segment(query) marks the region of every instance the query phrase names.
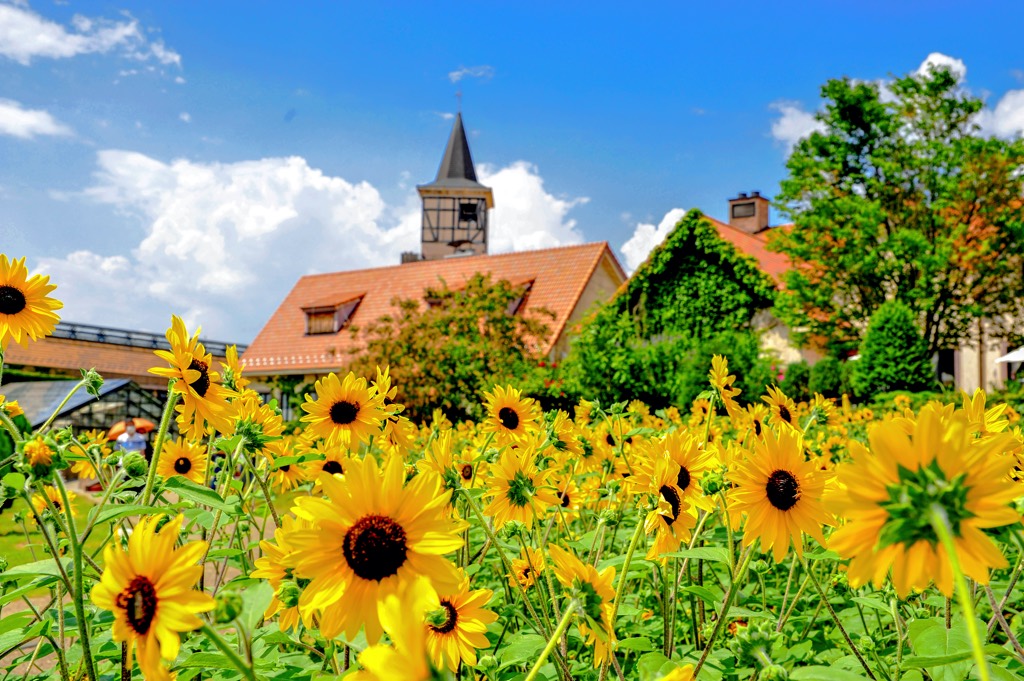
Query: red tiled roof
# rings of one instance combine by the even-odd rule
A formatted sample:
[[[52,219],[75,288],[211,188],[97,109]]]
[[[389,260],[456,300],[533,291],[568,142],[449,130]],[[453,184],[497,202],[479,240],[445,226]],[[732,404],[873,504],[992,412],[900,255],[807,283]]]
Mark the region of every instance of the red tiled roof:
[[[744,254],[754,257],[763,271],[774,279],[776,283],[780,283],[782,274],[790,268],[788,257],[781,253],[772,252],[767,249],[767,241],[769,230],[764,230],[753,235],[711,217],[705,216],[715,226],[721,236],[732,244]]]
[[[6,352],[5,359],[7,365],[50,370],[77,375],[80,369],[95,369],[105,378],[129,378],[146,388],[165,390],[167,386],[166,379],[147,373],[151,367],[166,366],[166,362],[157,357],[151,349],[114,344],[50,337],[46,337],[34,342],[30,341],[26,349],[15,343],[10,343]],[[220,370],[219,362],[225,358],[214,357],[215,369]]]
[[[567,321],[603,257],[607,254],[624,280],[625,274],[606,242],[494,255],[469,256],[408,263],[388,267],[305,276],[300,279],[242,356],[247,375],[266,375],[293,373],[317,373],[340,369],[360,343],[346,328],[334,334],[306,335],[306,317],[303,310],[326,301],[343,301],[364,293],[363,299],[351,317],[351,325],[362,327],[393,311],[392,300],[397,299],[420,299],[428,287],[439,285],[442,279],[453,289],[461,287],[476,273],[488,273],[496,280],[506,280],[518,284],[533,281],[524,309],[546,308],[555,314],[554,319],[546,322],[553,333],[541,350],[546,354],[562,334]]]

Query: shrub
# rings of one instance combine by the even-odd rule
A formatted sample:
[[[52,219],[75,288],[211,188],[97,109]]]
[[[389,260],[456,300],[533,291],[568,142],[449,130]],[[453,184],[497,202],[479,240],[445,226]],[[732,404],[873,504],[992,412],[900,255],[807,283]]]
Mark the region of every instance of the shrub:
[[[728,359],[730,374],[737,376],[734,386],[741,390],[738,400],[745,403],[756,402],[765,391],[767,385],[773,382],[771,363],[768,359],[761,357],[758,337],[755,333],[747,331],[727,331],[701,342],[692,343],[680,362],[675,401],[677,405],[689,405],[697,395],[708,387],[708,373],[713,355],[720,354]]]
[[[787,395],[795,400],[805,400],[810,397],[809,382],[810,384],[811,367],[806,361],[802,360],[787,366],[783,380],[780,387]]]
[[[860,347],[860,357],[853,372],[853,381],[856,392],[861,399],[868,398],[877,393],[899,390],[919,391],[936,387],[936,378],[927,345],[916,327],[912,313],[909,308],[899,301],[887,301],[872,315],[865,338]]]
[[[829,356],[820,360],[811,367],[808,388],[811,393],[819,393],[826,397],[839,398],[843,392],[843,364],[836,358]]]

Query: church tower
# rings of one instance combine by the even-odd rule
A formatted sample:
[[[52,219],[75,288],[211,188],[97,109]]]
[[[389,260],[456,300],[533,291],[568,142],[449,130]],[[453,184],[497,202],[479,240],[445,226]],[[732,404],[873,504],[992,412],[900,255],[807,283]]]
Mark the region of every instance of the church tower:
[[[436,179],[432,183],[417,186],[423,203],[421,237],[421,259],[434,260],[457,254],[486,254],[488,247],[488,210],[494,206],[492,190],[478,182],[463,124],[460,112],[456,117]]]

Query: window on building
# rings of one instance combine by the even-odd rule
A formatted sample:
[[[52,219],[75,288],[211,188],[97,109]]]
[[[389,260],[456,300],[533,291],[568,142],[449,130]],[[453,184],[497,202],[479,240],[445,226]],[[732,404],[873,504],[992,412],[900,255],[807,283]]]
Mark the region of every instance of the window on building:
[[[459,222],[478,222],[478,202],[461,202],[459,205]]]
[[[347,325],[362,299],[361,296],[332,306],[322,306],[303,308],[306,315],[306,335],[335,334]]]
[[[511,301],[506,309],[506,313],[511,316],[517,314],[522,308],[528,298],[534,282],[531,280],[521,286],[522,291],[519,297]]]

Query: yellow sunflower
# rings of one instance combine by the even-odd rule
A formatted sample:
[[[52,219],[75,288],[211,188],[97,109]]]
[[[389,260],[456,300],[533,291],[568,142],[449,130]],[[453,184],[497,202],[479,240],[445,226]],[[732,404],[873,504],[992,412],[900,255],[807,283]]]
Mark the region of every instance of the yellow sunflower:
[[[383,409],[383,396],[378,394],[375,388],[368,386],[365,378],[357,377],[351,371],[342,381],[333,373],[315,383],[316,400],[308,394],[302,407],[307,413],[300,419],[308,424],[307,435],[322,438],[329,444],[353,445],[359,442],[368,442],[371,436],[379,434],[382,423],[386,415]]]
[[[244,365],[240,363],[236,345],[229,345],[226,351],[225,362],[220,363],[223,370],[223,383],[230,389],[241,392],[252,382],[248,379],[243,377],[242,373],[244,369]]]
[[[531,448],[526,450],[505,449],[498,461],[491,467],[488,489],[483,496],[492,498],[484,510],[484,514],[493,517],[496,529],[500,529],[507,521],[516,520],[531,528],[535,519],[542,518],[549,507],[559,502],[553,490],[548,487],[548,478],[553,471],[540,471],[536,466],[536,451]]]
[[[382,633],[377,604],[419,575],[427,576],[436,589],[447,591],[457,589],[461,578],[453,564],[443,556],[463,546],[460,532],[466,525],[447,519],[444,510],[451,492],[441,492],[437,475],[420,474],[404,485],[405,473],[403,460],[393,456],[381,471],[374,457],[352,459],[344,477],[321,475],[321,484],[327,498],[299,497],[294,513],[312,524],[312,529],[297,530],[289,535],[293,550],[289,556],[296,576],[311,580],[300,600],[300,607],[321,610],[320,631],[329,640],[344,631],[350,641],[364,625],[368,643],[376,643]]]
[[[825,477],[803,455],[802,438],[798,432],[789,428],[782,428],[778,433],[767,428],[762,437],[754,439],[753,450],[729,476],[736,487],[730,492],[729,509],[737,519],[742,512],[746,517],[743,535],[744,545],[749,545],[759,538],[763,552],[772,549],[776,563],[782,561],[791,543],[798,556],[803,556],[803,532],[809,534],[824,545],[823,525],[832,524],[821,500],[825,487]]]
[[[484,392],[486,417],[483,423],[484,432],[495,434],[495,442],[500,446],[525,441],[538,429],[537,421],[541,418],[539,408],[533,399],[522,397],[521,391],[510,386],[505,387],[495,386],[493,392]]]
[[[91,479],[98,478],[98,473],[89,449],[94,448],[96,456],[101,465],[103,460],[113,452],[105,430],[87,430],[78,435],[75,442],[69,447],[69,451],[78,458],[71,461],[71,472],[83,479]]]
[[[163,445],[157,464],[156,473],[166,480],[176,476],[181,476],[199,484],[205,484],[208,463],[207,450],[205,445],[195,443],[179,436],[176,441],[167,440]]]
[[[6,255],[0,253],[0,352],[4,351],[11,339],[23,347],[27,347],[29,339],[34,340],[51,334],[60,318],[54,311],[63,307],[63,303],[47,296],[57,288],[49,283],[49,276],[35,275],[29,278],[24,257],[19,260],[9,260]]]
[[[583,454],[583,446],[579,436],[577,428],[566,411],[558,410],[551,424],[552,443],[555,449],[564,454],[578,457]]]
[[[594,667],[600,666],[602,662],[610,661],[615,638],[612,617],[613,600],[615,595],[613,585],[615,568],[610,566],[599,572],[593,566],[585,564],[569,552],[556,545],[552,545],[548,550],[554,563],[554,572],[559,581],[580,602],[582,613],[577,615],[577,624],[586,644],[594,648]]]
[[[58,513],[64,514],[63,500],[58,489],[48,485],[43,487],[43,494],[36,493],[31,497],[32,504],[38,514],[42,517],[49,508],[47,500],[51,503]],[[78,513],[74,506],[77,496],[72,490],[66,490],[68,501],[72,504],[71,512],[73,517],[77,517]]]
[[[709,511],[714,506],[713,501],[703,496],[700,482],[706,472],[716,469],[718,462],[712,447],[702,447],[699,439],[681,430],[675,430],[660,439],[647,442],[640,449],[640,456],[636,466],[638,471],[636,483],[650,493],[656,493],[661,483],[653,487],[651,479],[655,463],[661,459],[668,459],[679,466],[677,478],[670,482],[680,491],[682,504],[691,508],[691,513],[695,514],[698,507]]]
[[[150,373],[174,380],[173,390],[182,396],[182,403],[177,406],[179,429],[191,439],[200,440],[207,434],[215,430],[222,434],[230,434],[233,430],[233,411],[228,401],[235,394],[220,384],[218,372],[212,370],[212,357],[198,340],[199,330],[190,337],[181,318],[172,315],[172,327],[165,333],[172,350],[156,350],[155,354],[170,364],[169,368],[150,368]]]
[[[282,525],[274,531],[274,541],[260,540],[260,547],[263,555],[255,561],[255,568],[250,577],[265,579],[275,588],[275,594],[263,615],[264,619],[270,620],[277,613],[281,632],[297,628],[300,619],[307,628],[313,626],[312,611],[301,612],[297,604],[298,596],[293,594],[287,599],[293,602],[284,603],[281,599],[282,584],[287,584],[289,589],[294,585],[294,591],[300,593],[298,585],[290,579],[290,569],[287,563],[287,557],[292,549],[289,543],[289,535],[297,529],[308,529],[310,524],[306,521],[290,516],[283,516]]]
[[[511,560],[512,568],[512,574],[506,575],[510,587],[516,588],[517,584],[526,590],[534,584],[539,576],[545,569],[545,563],[544,554],[530,547],[524,547],[519,557]]]
[[[769,413],[768,408],[762,404],[749,404],[746,409],[746,422],[750,430],[755,436],[760,437],[764,429]]]
[[[976,440],[973,425],[962,410],[948,416],[937,403],[930,403],[921,410],[911,432],[895,421],[880,422],[868,430],[870,451],[851,439],[849,446],[852,460],[838,468],[839,491],[829,499],[830,505],[846,522],[830,536],[829,547],[850,560],[849,580],[855,588],[870,581],[880,588],[891,567],[893,585],[901,598],[914,589],[925,589],[932,580],[946,597],[953,592],[953,574],[948,556],[931,526],[930,511],[935,506],[945,511],[950,523],[960,565],[965,574],[982,584],[988,583],[989,570],[1007,567],[1007,560],[983,530],[1020,522],[1020,517],[1010,503],[1019,496],[1019,490],[1009,476],[1015,457],[1003,455],[1017,446],[1013,436],[1003,433]]]
[[[351,458],[348,451],[340,446],[329,446],[322,440],[309,449],[308,453],[317,457],[306,461],[302,464],[307,480],[314,482],[314,488],[319,488],[322,473],[338,476],[344,476],[349,465]]]
[[[661,555],[678,550],[681,542],[689,540],[693,528],[696,524],[696,517],[690,512],[690,508],[683,499],[683,494],[676,484],[680,469],[678,464],[668,458],[658,458],[654,463],[650,479],[649,488],[642,491],[657,495],[658,502],[657,507],[649,512],[645,519],[644,528],[647,534],[655,533],[655,538],[646,556],[648,560],[656,560]]]
[[[184,517],[179,515],[158,529],[160,516],[149,516],[141,520],[128,540],[127,552],[108,544],[104,552],[105,567],[100,581],[91,590],[91,601],[98,607],[112,612],[114,616],[112,637],[115,642],[128,642],[129,665],[136,646],[140,667],[146,679],[171,680],[171,675],[160,660],[174,661],[181,645],[179,634],[199,628],[203,622],[195,615],[214,609],[214,599],[205,593],[192,590],[204,570],[198,562],[206,551],[207,542],[197,541],[175,548]]]
[[[52,462],[53,452],[52,448],[45,442],[41,436],[37,436],[24,444],[24,452],[27,463],[31,466],[47,466]]]
[[[431,665],[427,629],[423,624],[423,617],[436,601],[436,595],[429,581],[421,576],[402,586],[397,592],[382,597],[379,610],[381,624],[391,640],[392,645],[371,645],[359,654],[358,661],[363,668],[350,676],[353,681],[429,681],[444,677]]]
[[[733,387],[736,377],[729,374],[727,359],[723,356],[715,354],[712,359],[712,368],[709,373],[709,379],[712,386],[720,396],[730,418],[740,413],[740,409],[734,398],[742,392],[737,388]]]
[[[1001,432],[1007,429],[1010,424],[1009,420],[1004,416],[1009,408],[1008,404],[1003,403],[986,410],[986,394],[981,388],[977,388],[971,397],[965,391],[961,391],[962,399],[962,408],[966,415],[972,429],[979,437]]]
[[[17,401],[15,400],[8,401],[4,395],[0,394],[0,411],[3,411],[8,417],[13,419],[14,417],[25,414]]]
[[[469,666],[476,666],[476,649],[487,648],[491,645],[486,636],[487,625],[497,620],[497,614],[484,608],[494,593],[488,589],[470,590],[469,578],[463,574],[463,579],[458,589],[450,593],[439,593],[436,608],[438,616],[432,620],[428,617],[427,632],[427,647],[437,668],[447,667],[454,673],[461,662]]]
[[[280,459],[296,455],[294,436],[286,436],[282,439],[269,443],[263,450],[263,455],[269,462],[270,469],[269,480],[273,488],[279,492],[287,492],[301,484],[306,480],[306,473],[302,466],[297,463],[279,463]]]
[[[762,399],[768,406],[770,411],[770,422],[775,425],[783,424],[779,427],[785,427],[798,428],[796,410],[796,406],[793,400],[785,395],[782,390],[774,386],[768,386],[768,396],[763,396]]]

